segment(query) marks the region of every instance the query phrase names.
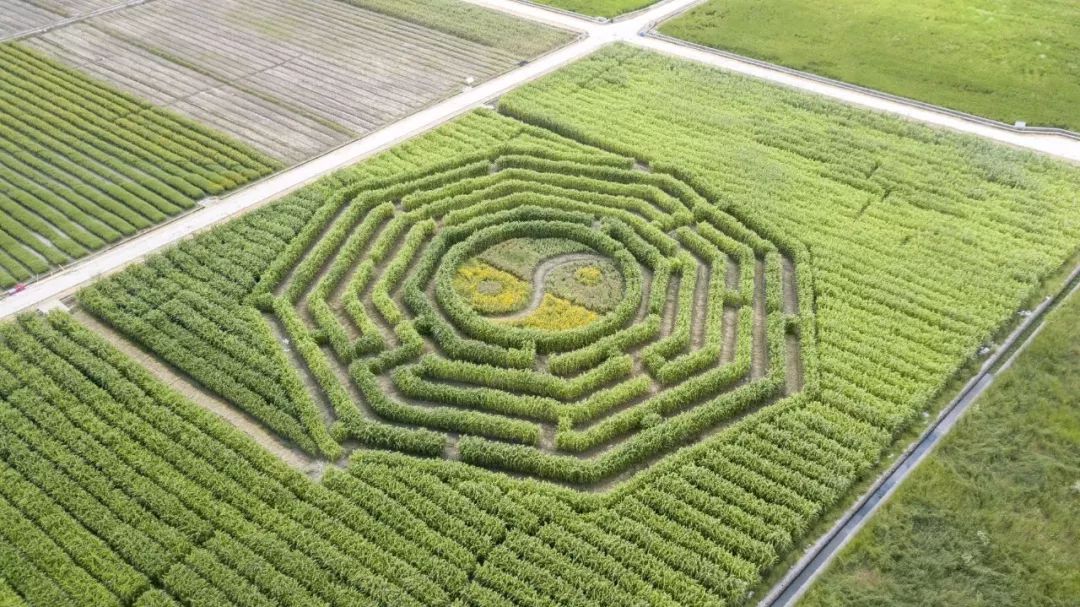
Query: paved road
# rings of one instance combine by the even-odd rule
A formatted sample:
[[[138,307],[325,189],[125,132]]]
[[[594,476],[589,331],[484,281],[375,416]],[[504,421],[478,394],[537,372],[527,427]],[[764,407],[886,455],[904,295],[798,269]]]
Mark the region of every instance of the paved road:
[[[347,166],[448,121],[500,95],[588,55],[608,43],[624,42],[832,97],[847,102],[903,115],[915,119],[1080,162],[1080,142],[1062,137],[1017,133],[894,101],[890,101],[703,50],[641,35],[659,22],[704,0],[666,0],[630,17],[610,23],[603,23],[510,0],[463,0],[514,15],[582,32],[582,39],[552,53],[328,153],[245,188],[188,215],[148,231],[113,248],[80,261],[29,286],[26,290],[0,301],[0,319],[65,296],[102,275],[114,272],[160,249],[239,214],[265,204],[328,173]]]

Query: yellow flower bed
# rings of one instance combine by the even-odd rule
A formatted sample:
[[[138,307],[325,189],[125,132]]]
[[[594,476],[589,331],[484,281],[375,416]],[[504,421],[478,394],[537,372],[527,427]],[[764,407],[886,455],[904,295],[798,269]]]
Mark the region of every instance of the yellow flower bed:
[[[530,296],[530,285],[513,275],[476,260],[471,260],[460,266],[453,280],[453,288],[478,312],[485,314],[505,314],[520,310],[527,302]]]
[[[575,273],[575,277],[579,283],[588,286],[595,286],[599,284],[603,278],[603,271],[598,267],[594,265],[588,265],[578,268]]]
[[[511,323],[515,326],[528,327],[554,331],[571,329],[586,325],[594,321],[599,317],[597,313],[569,301],[550,294],[545,293],[540,306],[531,314],[524,318],[516,320]]]

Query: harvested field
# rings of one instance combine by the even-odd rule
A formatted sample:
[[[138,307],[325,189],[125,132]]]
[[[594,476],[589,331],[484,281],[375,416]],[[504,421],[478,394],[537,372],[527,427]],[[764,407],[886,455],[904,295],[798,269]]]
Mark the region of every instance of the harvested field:
[[[0,47],[0,287],[6,287],[44,273],[192,208],[203,197],[228,191],[276,169],[276,162],[219,134],[95,82],[15,43]]]
[[[460,92],[470,82],[480,82],[511,68],[540,51],[535,45],[524,45],[506,37],[475,35],[460,27],[474,13],[455,13],[453,21],[428,19],[425,26],[403,3],[396,17],[363,7],[373,0],[349,3],[332,0],[252,0],[248,1],[188,0],[160,0],[93,19],[35,38],[30,45],[131,92],[230,134],[287,163],[298,162],[379,128],[444,97]],[[482,31],[502,29],[545,42],[544,50],[571,39],[569,35],[483,10]]]
[[[70,18],[88,14],[94,11],[123,4],[123,0],[5,0],[0,13],[0,39],[50,25]]]

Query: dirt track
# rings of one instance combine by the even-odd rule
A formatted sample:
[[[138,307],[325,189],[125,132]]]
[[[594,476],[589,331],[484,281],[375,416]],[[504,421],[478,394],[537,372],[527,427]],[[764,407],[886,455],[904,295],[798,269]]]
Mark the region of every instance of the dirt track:
[[[265,449],[296,470],[311,475],[318,475],[325,463],[308,455],[298,448],[282,441],[274,432],[267,429],[254,418],[215,396],[184,375],[145,351],[111,328],[84,311],[76,310],[71,314],[79,323],[93,331],[115,348],[129,357],[164,384],[198,405],[216,415],[252,439]]]

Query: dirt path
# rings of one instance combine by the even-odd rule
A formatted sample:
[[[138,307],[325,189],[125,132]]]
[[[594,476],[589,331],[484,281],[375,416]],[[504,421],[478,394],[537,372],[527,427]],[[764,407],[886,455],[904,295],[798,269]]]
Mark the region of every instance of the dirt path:
[[[321,387],[309,371],[306,363],[299,354],[292,346],[287,334],[279,319],[271,313],[264,313],[263,318],[268,323],[271,332],[277,345],[282,348],[291,365],[296,371],[319,411],[324,422],[328,427],[336,418],[333,409]]]
[[[544,288],[548,275],[556,269],[564,265],[581,261],[604,260],[601,256],[591,253],[574,253],[556,256],[548,259],[539,264],[533,274],[532,289],[532,297],[528,305],[522,310],[509,315],[493,316],[489,318],[507,321],[520,320],[534,313],[541,305],[546,292]]]
[[[785,314],[799,314],[798,291],[795,268],[793,262],[785,255],[782,259],[782,282],[783,288],[784,306],[783,310]]]
[[[691,329],[691,349],[695,350],[704,347],[705,334],[710,314],[708,297],[711,286],[710,279],[711,274],[705,265],[701,264],[699,259],[697,267],[697,277],[694,294]]]
[[[738,309],[725,306],[723,321],[723,347],[720,362],[723,364],[731,363],[734,359],[737,347],[738,333]]]
[[[755,281],[753,308],[753,344],[751,370],[751,379],[759,379],[765,376],[768,366],[767,323],[765,276],[765,268],[763,260],[755,260]]]
[[[800,392],[804,384],[804,375],[801,353],[801,343],[798,336],[788,333],[785,337],[785,352],[786,356],[785,373],[786,384],[785,392],[788,396]],[[786,255],[782,260],[783,312],[789,316],[800,313],[798,298],[798,289],[794,264]]]
[[[115,348],[135,361],[157,379],[200,407],[211,412],[245,434],[289,466],[307,475],[317,477],[327,462],[312,457],[298,448],[283,441],[253,417],[237,409],[204,389],[186,376],[142,349],[114,330],[82,310],[76,310],[71,314],[77,321],[104,339]]]

